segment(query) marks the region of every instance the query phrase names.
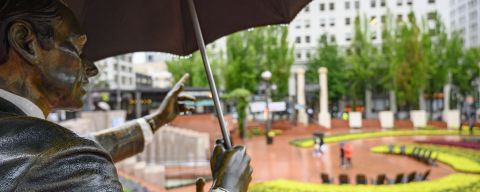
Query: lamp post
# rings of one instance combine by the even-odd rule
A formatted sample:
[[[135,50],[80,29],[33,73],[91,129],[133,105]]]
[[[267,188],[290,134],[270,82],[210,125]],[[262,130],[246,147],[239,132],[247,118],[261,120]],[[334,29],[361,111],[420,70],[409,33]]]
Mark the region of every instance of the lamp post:
[[[270,117],[269,103],[270,87],[269,82],[272,76],[272,74],[271,72],[267,70],[268,71],[264,71],[261,75],[266,84],[266,99],[265,97],[266,105],[265,111],[266,117],[266,127],[265,131],[266,139],[267,144],[272,144],[273,142],[273,137],[274,136],[270,135],[270,130],[271,126]]]

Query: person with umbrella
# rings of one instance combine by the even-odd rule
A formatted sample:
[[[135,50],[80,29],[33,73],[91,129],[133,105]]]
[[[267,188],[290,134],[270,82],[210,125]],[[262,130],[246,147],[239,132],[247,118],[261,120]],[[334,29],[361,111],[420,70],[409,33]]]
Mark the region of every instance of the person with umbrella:
[[[163,125],[174,119],[179,113],[190,110],[178,101],[192,99],[178,96],[183,89],[186,76],[179,81],[168,94],[157,112],[148,116],[129,122],[117,128],[95,133],[91,139],[82,138],[65,128],[45,120],[45,116],[55,109],[79,109],[82,105],[82,97],[85,93],[84,87],[88,82],[88,78],[97,74],[98,70],[87,58],[83,51],[87,38],[73,13],[64,3],[58,0],[0,0],[0,171],[0,188],[4,191],[122,191],[113,162],[121,160],[142,151],[146,143],[152,139],[152,135]],[[213,182],[212,191],[246,191],[251,180],[250,158],[243,147],[226,148],[221,140],[216,143],[211,160]]]

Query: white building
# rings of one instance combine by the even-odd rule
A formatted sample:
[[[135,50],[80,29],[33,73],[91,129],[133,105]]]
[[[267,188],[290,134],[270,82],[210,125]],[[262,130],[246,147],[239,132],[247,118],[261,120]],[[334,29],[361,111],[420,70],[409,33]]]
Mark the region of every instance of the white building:
[[[463,37],[464,41],[466,47],[480,47],[480,42],[479,38],[480,34],[480,30],[479,26],[480,20],[480,0],[450,0],[450,24],[453,31],[459,32],[462,37]]]
[[[127,90],[131,90],[135,89],[136,80],[135,79],[135,72],[133,71],[132,54],[126,54],[124,55],[116,56],[101,60],[95,63],[99,70],[99,76],[94,79],[92,84],[96,84],[98,88],[121,89]]]
[[[173,79],[172,75],[169,71],[168,73],[168,68],[166,63],[162,61],[159,61],[155,62],[150,62],[139,64],[135,64],[134,67],[134,72],[139,73],[151,76],[153,81],[152,86],[156,88],[164,88],[171,87],[172,85]]]
[[[351,43],[354,33],[354,23],[355,17],[359,16],[363,19],[367,17],[370,21],[370,31],[373,44],[381,45],[381,31],[383,22],[389,12],[396,19],[406,20],[409,13],[413,11],[420,25],[423,19],[436,12],[440,15],[441,19],[445,21],[449,21],[449,4],[448,0],[313,0],[310,4],[305,7],[292,22],[289,26],[289,41],[293,43],[295,48],[295,62],[292,66],[292,76],[290,79],[290,95],[295,94],[295,84],[293,74],[299,66],[304,68],[307,62],[315,53],[321,35],[326,34],[329,40],[335,39],[336,43],[342,48],[347,48]],[[445,22],[447,30],[449,29],[449,22]]]

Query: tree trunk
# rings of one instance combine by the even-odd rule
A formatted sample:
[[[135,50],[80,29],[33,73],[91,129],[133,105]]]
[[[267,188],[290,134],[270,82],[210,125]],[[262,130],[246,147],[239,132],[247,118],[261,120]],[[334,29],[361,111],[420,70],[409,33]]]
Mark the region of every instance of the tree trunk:
[[[391,111],[395,114],[397,112],[396,97],[395,92],[394,90],[390,90],[389,93],[390,110]]]
[[[372,94],[371,90],[367,89],[365,91],[365,115],[366,119],[372,118]]]
[[[419,110],[424,110],[425,112],[426,108],[426,102],[424,98],[424,95],[423,90],[419,95]]]

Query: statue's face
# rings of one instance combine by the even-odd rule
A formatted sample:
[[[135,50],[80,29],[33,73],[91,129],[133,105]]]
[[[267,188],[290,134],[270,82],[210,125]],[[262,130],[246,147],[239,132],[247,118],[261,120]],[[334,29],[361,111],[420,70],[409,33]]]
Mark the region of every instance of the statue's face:
[[[46,95],[50,103],[54,109],[79,109],[82,105],[82,98],[86,92],[84,87],[88,82],[88,78],[97,74],[99,70],[89,61],[88,61],[82,52],[87,39],[73,13],[67,7],[61,7],[59,11],[61,17],[58,22],[54,22],[54,47],[48,50],[42,49],[39,64],[40,73],[39,78],[40,84],[40,90],[42,94]]]

